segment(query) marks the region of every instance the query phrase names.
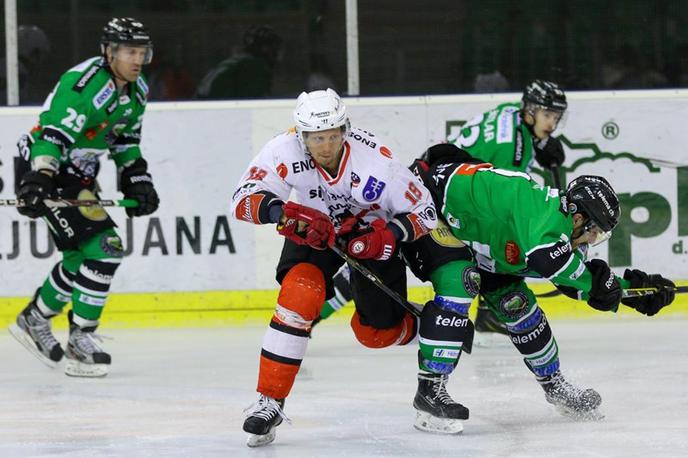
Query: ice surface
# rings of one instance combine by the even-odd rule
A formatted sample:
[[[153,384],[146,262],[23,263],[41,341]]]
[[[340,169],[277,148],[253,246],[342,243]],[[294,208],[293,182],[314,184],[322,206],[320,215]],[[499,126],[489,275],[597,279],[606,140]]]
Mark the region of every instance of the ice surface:
[[[260,449],[247,449],[242,430],[243,410],[256,400],[255,385],[263,327],[190,330],[101,330],[115,339],[104,344],[114,357],[111,372],[106,379],[74,379],[44,366],[6,333],[0,331],[0,457],[52,456],[251,457],[369,456],[374,457],[613,457],[688,456],[688,348],[685,337],[688,320],[640,319],[612,319],[553,323],[565,373],[574,382],[597,389],[604,398],[601,409],[607,418],[599,422],[576,422],[561,416],[550,406],[513,347],[475,348],[473,354],[464,356],[448,387],[451,395],[471,409],[471,419],[465,422],[462,436],[441,436],[416,431],[412,426],[415,414],[411,404],[416,386],[416,347],[370,350],[359,346],[346,325],[327,322],[315,329],[301,373],[284,409],[294,423],[280,425],[275,443]]]

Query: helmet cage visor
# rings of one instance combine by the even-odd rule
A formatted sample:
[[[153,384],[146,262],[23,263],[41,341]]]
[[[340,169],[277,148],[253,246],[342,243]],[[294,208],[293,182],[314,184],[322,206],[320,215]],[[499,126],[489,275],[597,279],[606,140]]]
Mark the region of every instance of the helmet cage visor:
[[[596,246],[610,239],[612,235],[612,230],[605,231],[598,226],[595,222],[590,219],[585,225],[583,230],[584,234],[588,234],[588,242],[590,246]]]
[[[124,42],[112,42],[107,45],[111,51],[112,58],[127,63],[138,63],[142,65],[146,65],[151,63],[153,56],[153,48],[152,44],[140,44]]]

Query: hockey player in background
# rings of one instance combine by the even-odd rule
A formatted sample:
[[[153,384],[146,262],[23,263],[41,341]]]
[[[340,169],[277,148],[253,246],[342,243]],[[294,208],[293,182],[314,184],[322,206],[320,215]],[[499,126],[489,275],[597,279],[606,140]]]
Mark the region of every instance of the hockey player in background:
[[[114,229],[116,225],[101,207],[48,208],[44,202],[46,198],[96,199],[99,191],[96,180],[100,156],[108,154],[118,167],[120,188],[126,198],[138,200],[138,207],[125,210],[130,217],[151,214],[158,208],[159,200],[139,146],[148,88],[141,73],[143,65],[150,63],[152,56],[152,41],[146,28],[134,18],[112,18],[104,28],[101,43],[101,56],[89,59],[65,72],[46,100],[37,125],[18,142],[20,160],[16,171],[17,197],[26,203],[18,212],[31,218],[44,218],[62,258],[11,327],[11,334],[48,365],[54,366],[66,356],[66,375],[87,377],[106,376],[112,358],[100,345],[95,335],[112,280],[123,256],[122,241]],[[51,331],[51,321],[71,300],[73,308],[68,312],[69,336],[65,352]]]
[[[586,418],[595,417],[602,397],[593,389],[581,389],[568,382],[561,373],[557,343],[544,313],[538,305],[535,297],[524,281],[525,277],[547,278],[569,297],[585,301],[596,310],[616,312],[621,302],[645,315],[654,315],[674,300],[674,284],[660,275],[627,268],[622,279],[613,274],[605,261],[598,259],[587,260],[587,247],[606,241],[617,224],[620,211],[618,198],[610,185],[603,177],[581,176],[572,181],[564,192],[537,184],[525,173],[500,170],[473,158],[453,145],[441,144],[429,149],[414,165],[414,171],[423,178],[453,235],[472,248],[475,260],[454,263],[454,273],[449,270],[444,274],[457,279],[463,278],[465,270],[476,266],[480,268],[480,293],[499,322],[504,324],[509,337],[544,390],[546,399],[565,413]],[[622,299],[623,288],[651,288],[659,290],[653,295]],[[458,340],[468,340],[472,330],[466,326]],[[467,305],[460,313],[467,323],[469,297],[465,297]],[[457,250],[445,246],[444,251]]]
[[[474,157],[490,163],[497,168],[529,173],[535,160],[542,167],[554,174],[565,159],[564,151],[560,141],[552,136],[567,109],[567,100],[564,92],[556,83],[539,80],[534,80],[526,86],[520,103],[505,103],[465,123],[457,138],[449,139],[449,144],[454,144],[467,151]],[[506,334],[506,327],[496,319],[480,297],[476,316],[475,329],[479,336],[476,341],[484,345],[493,343],[492,333]],[[335,276],[335,297],[325,303],[319,320],[325,319],[341,308],[351,297],[346,278],[347,267]]]
[[[274,138],[266,144],[249,166],[233,196],[232,214],[238,219],[256,224],[276,224],[278,232],[286,238],[277,270],[277,279],[281,286],[275,313],[263,340],[258,381],[259,400],[245,421],[243,429],[250,434],[248,446],[260,446],[274,441],[276,427],[284,419],[283,407],[305,353],[312,324],[319,314],[325,299],[334,295],[332,278],[344,261],[330,248],[338,238],[350,256],[357,258],[402,297],[406,296],[406,266],[398,255],[399,244],[415,241],[437,226],[436,212],[428,191],[408,169],[392,158],[392,153],[381,139],[365,131],[350,127],[346,108],[332,89],[300,94],[294,114],[296,128]],[[435,321],[444,304],[425,308],[420,321],[358,272],[351,271],[351,288],[356,310],[350,323],[357,339],[365,346],[375,348],[406,344],[414,340],[419,325],[428,349],[435,341],[445,343],[452,341],[456,328],[435,325]],[[442,397],[443,410],[438,413],[463,419],[468,413],[460,404],[453,402],[440,382],[434,384],[427,382],[418,387],[432,400]],[[446,379],[448,355],[429,352],[421,362],[421,375]],[[299,202],[286,201],[293,189]],[[451,342],[454,348],[459,348],[462,342]]]

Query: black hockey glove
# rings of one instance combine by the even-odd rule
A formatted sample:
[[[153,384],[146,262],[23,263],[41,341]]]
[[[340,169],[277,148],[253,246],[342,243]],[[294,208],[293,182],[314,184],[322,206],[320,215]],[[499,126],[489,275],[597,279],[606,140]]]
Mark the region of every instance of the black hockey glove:
[[[147,173],[147,163],[143,158],[139,158],[132,164],[121,171],[120,186],[125,198],[135,199],[139,202],[139,206],[135,208],[127,208],[126,212],[129,217],[148,215],[156,211],[159,205],[159,197],[153,185],[151,174]]]
[[[24,200],[24,206],[18,207],[18,212],[23,215],[33,218],[41,217],[49,211],[43,200],[52,196],[55,188],[54,177],[39,171],[29,171],[22,176],[17,193],[17,198]]]
[[[624,299],[620,302],[630,307],[645,315],[652,316],[659,312],[662,308],[672,303],[675,297],[675,284],[671,281],[658,274],[648,274],[640,270],[635,269],[633,270],[626,269],[623,279],[630,281],[630,288],[657,288],[658,292],[645,296]]]
[[[534,143],[535,159],[542,167],[548,170],[552,168],[552,166],[559,166],[565,161],[565,156],[562,144],[557,138],[550,136],[543,140],[536,140]]]
[[[585,263],[592,275],[592,287],[589,293],[588,305],[598,310],[605,311],[615,310],[620,302],[623,294],[623,291],[618,280],[614,274],[610,269],[607,263],[599,259],[594,259]]]

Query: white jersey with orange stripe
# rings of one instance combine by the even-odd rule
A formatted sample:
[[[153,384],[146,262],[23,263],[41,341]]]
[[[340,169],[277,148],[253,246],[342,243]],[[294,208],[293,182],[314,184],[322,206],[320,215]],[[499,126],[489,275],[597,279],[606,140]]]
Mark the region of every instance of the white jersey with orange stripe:
[[[430,193],[418,178],[393,157],[392,151],[375,135],[357,128],[352,128],[345,140],[337,175],[332,176],[315,162],[299,141],[294,131],[289,131],[275,137],[267,143],[252,161],[238,184],[232,200],[232,214],[238,219],[258,224],[269,222],[260,211],[269,202],[286,202],[293,189],[297,201],[301,204],[318,210],[329,216],[336,228],[340,227],[342,221],[349,215],[360,215],[366,223],[379,217],[398,227],[403,235],[401,241],[413,241],[437,226],[437,215]]]

